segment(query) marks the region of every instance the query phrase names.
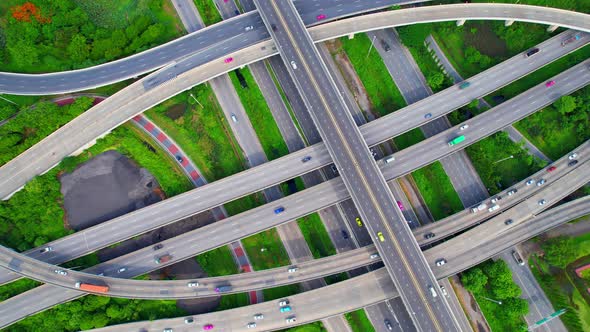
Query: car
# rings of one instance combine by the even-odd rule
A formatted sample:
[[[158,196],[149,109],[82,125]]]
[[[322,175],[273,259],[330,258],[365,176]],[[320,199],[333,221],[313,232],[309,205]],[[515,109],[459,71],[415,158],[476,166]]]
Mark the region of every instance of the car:
[[[385,159],[385,163],[390,163],[394,161],[395,159],[395,157],[394,156],[390,156]]]
[[[249,322],[251,323],[248,323],[246,327],[249,329],[252,328],[254,328],[258,325],[254,322]]]
[[[382,232],[378,232],[377,235],[380,241],[383,242],[385,241],[385,239]]]
[[[442,265],[446,264],[447,260],[446,262],[446,259],[442,258],[444,259],[440,259],[436,261],[435,262],[436,266],[442,266]]]
[[[525,56],[528,57],[529,57],[539,52],[539,48],[534,48],[526,52]]]
[[[285,319],[286,323],[291,323],[296,322],[296,318],[295,316],[292,316],[288,317]]]
[[[495,204],[493,205],[489,208],[488,207],[488,212],[492,212],[499,209],[499,205]]]
[[[249,31],[253,30],[253,26],[251,24],[249,27],[248,25],[245,29],[245,31]]]
[[[404,207],[401,201],[396,201],[397,204],[401,211],[404,211]]]
[[[284,300],[279,301],[279,306],[285,306],[289,304],[289,300],[288,299],[284,299]]]
[[[261,313],[257,313],[259,314],[256,314],[253,316],[254,320],[262,320],[264,317],[265,316]]]
[[[578,157],[578,154],[576,153],[572,153],[572,154],[568,156],[568,159],[572,160]]]
[[[54,272],[55,273],[60,275],[65,276],[68,274],[67,271],[59,269],[55,269]]]
[[[173,332],[173,329],[171,328],[167,328],[163,329],[163,332]]]
[[[542,179],[537,182],[537,186],[541,186],[547,181],[544,179]]]
[[[371,154],[374,158],[377,157],[377,152],[373,149],[371,147],[370,152]]]
[[[334,175],[337,175],[339,173],[337,168],[333,163],[331,166],[331,169]]]
[[[552,166],[548,168],[547,171],[548,172],[554,172],[552,171],[556,170],[557,167],[556,166]]]
[[[188,317],[184,319],[185,324],[190,324],[194,322],[194,321],[193,317]]]
[[[429,287],[429,289],[433,298],[436,298],[438,295],[434,288],[434,286],[433,288],[430,284]]]
[[[295,61],[291,61],[290,63],[293,69],[297,69],[297,65]]]
[[[491,203],[495,203],[500,200],[501,200],[501,196],[497,196],[493,198],[492,197]]]
[[[294,266],[292,268],[291,266],[288,270],[288,273],[293,273],[297,271],[298,269],[298,267]]]
[[[423,118],[428,119],[432,117],[432,114],[430,113],[428,113],[423,116],[425,117]]]
[[[387,319],[385,319],[384,321],[385,327],[388,329],[386,330],[392,331],[393,329],[393,328],[389,320]]]
[[[435,234],[431,232],[427,233],[424,236],[425,239],[429,239],[435,237]]]
[[[538,205],[541,206],[545,205],[546,204],[546,200],[544,199],[540,199],[542,200],[538,201]]]
[[[343,239],[348,239],[349,237],[348,233],[344,230],[341,230],[341,232]]]
[[[159,243],[161,244],[157,244],[153,246],[153,250],[158,250],[163,248],[163,244]]]
[[[183,158],[181,156],[177,155],[176,158],[178,161],[182,163],[183,162]]]
[[[555,85],[555,81],[553,80],[551,80],[545,83],[546,88],[547,87],[550,87]]]
[[[199,282],[193,281],[187,283],[187,287],[192,288],[197,287],[199,286]]]
[[[240,15],[240,12],[237,10],[235,10],[234,13],[236,15]]]
[[[578,162],[578,160],[573,160],[569,162],[568,165],[569,166],[573,166],[577,164]]]
[[[117,272],[117,273],[121,273],[127,271],[127,268],[126,267],[122,267],[118,269]]]
[[[271,24],[271,28],[273,31],[277,31],[277,28],[275,24]]]
[[[379,258],[379,254],[377,253],[372,254],[370,255],[370,259],[374,259]]]
[[[507,192],[507,195],[510,196],[518,192],[518,190],[514,188],[510,190]]]
[[[237,118],[235,114],[233,113],[232,112],[231,117],[232,121],[235,123],[237,123]]]
[[[517,251],[513,250],[512,253],[512,255],[516,262],[520,265],[524,265],[524,261],[520,255]]]
[[[281,206],[276,208],[275,208],[274,212],[277,216],[278,215],[282,214],[285,210],[285,208]]]
[[[229,57],[224,59],[224,63],[228,64],[232,62],[233,62],[234,58],[233,60],[233,57]]]
[[[203,330],[213,330],[214,326],[213,324],[207,324],[203,326]]]
[[[446,290],[444,286],[440,285],[439,284],[441,292],[444,296],[448,296],[448,292]]]
[[[50,246],[49,246],[42,248],[40,251],[40,253],[44,253],[48,252],[53,251],[53,248]]]
[[[290,312],[292,310],[290,306],[284,306],[280,308],[280,312],[282,313],[286,312]]]
[[[328,17],[324,14],[320,14],[316,16],[316,18],[318,21],[321,20],[325,19]]]
[[[463,82],[459,85],[459,89],[464,89],[470,86],[470,82],[465,81]]]
[[[364,226],[363,225],[362,221],[360,217],[356,217],[355,222],[356,220],[357,225],[360,227]]]
[[[387,42],[383,40],[380,40],[381,45],[383,49],[385,52],[389,52],[391,49]]]
[[[460,128],[459,126],[459,130],[464,130],[470,127],[469,126],[468,124],[466,124],[462,125]]]
[[[506,224],[507,226],[512,224],[513,222],[513,220],[512,219],[508,219],[504,222],[505,226]]]
[[[526,183],[527,187],[528,186],[534,183],[535,181],[533,179],[529,179]]]
[[[311,156],[305,156],[301,161],[305,163],[306,162],[310,161],[312,158]]]

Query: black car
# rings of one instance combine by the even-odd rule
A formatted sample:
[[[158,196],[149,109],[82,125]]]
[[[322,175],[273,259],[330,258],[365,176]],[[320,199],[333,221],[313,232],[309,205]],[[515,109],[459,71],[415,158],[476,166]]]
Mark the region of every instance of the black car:
[[[511,219],[507,219],[504,223],[506,224],[504,225],[509,225],[513,223],[513,220]]]
[[[271,24],[271,27],[273,31],[277,31],[277,28],[275,24]]]
[[[573,166],[577,164],[578,162],[578,160],[573,160],[569,162],[568,165],[569,166]]]
[[[176,158],[179,162],[183,162],[183,158],[180,156],[176,156]]]
[[[331,165],[331,169],[334,174],[336,175],[338,174],[338,170],[335,165]]]
[[[344,230],[341,231],[342,236],[344,239],[348,239],[349,237],[348,233]]]
[[[389,45],[383,40],[381,40],[381,45],[385,52],[389,52],[391,49]]]
[[[392,326],[389,320],[387,318],[386,320],[385,318],[384,323],[387,329],[391,331],[392,330],[393,330]]]
[[[163,244],[159,243],[161,244],[156,244],[153,248],[153,250],[158,250],[163,248]]]
[[[526,57],[529,57],[539,52],[539,49],[538,48],[534,48],[532,49],[528,51],[527,50]]]
[[[429,239],[434,237],[436,235],[433,233],[427,233],[424,235],[425,239]]]
[[[312,157],[310,156],[305,156],[302,160],[302,162],[306,162],[312,159]]]

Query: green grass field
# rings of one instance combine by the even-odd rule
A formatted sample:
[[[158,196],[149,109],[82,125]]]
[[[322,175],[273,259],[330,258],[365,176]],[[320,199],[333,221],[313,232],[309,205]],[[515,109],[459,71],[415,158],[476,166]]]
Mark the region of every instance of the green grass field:
[[[297,222],[309,247],[311,250],[314,258],[321,258],[336,254],[335,248],[322,221],[317,213],[314,213],[297,220]]]
[[[206,26],[208,26],[222,21],[222,18],[219,12],[215,6],[213,0],[193,0],[199,12],[201,18]]]
[[[225,295],[221,297],[221,301],[219,305],[216,309],[216,311],[220,311],[232,309],[249,305],[250,303],[249,297],[248,293],[241,293],[237,294],[233,294]]]
[[[361,309],[345,314],[345,318],[346,318],[353,332],[374,332],[375,329],[369,320],[367,316],[365,311]]]
[[[242,239],[242,243],[255,270],[263,270],[282,266],[286,266],[290,264],[289,258],[281,241],[275,229],[271,229],[261,233]],[[262,252],[261,249],[265,249]]]
[[[299,284],[293,284],[272,288],[268,288],[263,290],[264,298],[265,301],[270,301],[279,299],[287,297],[301,292]]]
[[[402,150],[413,145],[423,141],[425,137],[422,131],[418,128],[415,128],[399,136],[393,138],[394,143],[398,150]]]
[[[206,272],[208,277],[212,277],[230,275],[238,273],[238,269],[231,253],[231,249],[227,246],[223,246],[207,252],[203,253],[199,255],[195,258],[199,264],[202,269]]]
[[[462,210],[463,206],[446,173],[445,173],[441,163],[439,161],[413,172],[412,174],[419,190],[423,197],[431,213],[435,220],[439,220]]]
[[[248,88],[242,88],[236,75],[235,71],[229,74],[237,93],[259,139],[265,153],[268,159],[272,160],[288,154],[288,150],[277,125],[265,100],[249,69],[245,68],[240,70],[246,81]]]
[[[393,112],[407,105],[406,104],[399,90],[393,81],[382,59],[379,54],[374,48],[367,58],[367,54],[372,41],[366,36],[366,34],[356,34],[354,39],[342,38],[338,39],[342,43],[342,48],[346,53],[364,86],[372,105],[374,112],[382,116]]]

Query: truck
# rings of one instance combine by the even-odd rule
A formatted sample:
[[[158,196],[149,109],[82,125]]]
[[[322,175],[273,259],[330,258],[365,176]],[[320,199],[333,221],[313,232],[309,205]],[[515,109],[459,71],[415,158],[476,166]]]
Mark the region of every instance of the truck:
[[[165,263],[171,260],[172,258],[173,257],[169,254],[168,254],[155,258],[155,262],[158,264]]]
[[[232,286],[228,285],[221,285],[223,286],[218,286],[215,288],[215,292],[220,293],[224,292],[228,292],[232,290]]]
[[[451,146],[455,145],[465,140],[465,136],[462,135],[455,138],[448,142],[448,145]]]
[[[581,34],[577,33],[578,34],[571,35],[567,38],[561,42],[561,46],[564,46],[568,44],[577,40],[581,39]]]
[[[92,285],[92,284],[77,282],[75,285],[76,288],[86,291],[90,292],[101,293],[108,293],[110,287],[106,286]]]
[[[483,203],[476,207],[473,207],[471,210],[472,213],[477,213],[478,211],[482,211],[487,208],[487,204]]]

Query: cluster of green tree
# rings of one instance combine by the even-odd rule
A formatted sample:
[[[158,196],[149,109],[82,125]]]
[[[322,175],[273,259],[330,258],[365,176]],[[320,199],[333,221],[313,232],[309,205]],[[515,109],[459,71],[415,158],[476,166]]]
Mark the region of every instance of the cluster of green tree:
[[[27,318],[20,322],[4,330],[7,331],[72,331],[85,330],[128,322],[181,316],[187,313],[176,306],[176,301],[164,300],[143,300],[123,299],[90,295],[64,304]]]
[[[82,97],[75,100],[75,102],[69,105],[59,106],[51,102],[41,102],[25,111],[21,111],[16,117],[12,119],[0,128],[0,165],[4,164],[33,145],[41,140],[68,122],[88,109],[92,106],[93,98]]]
[[[561,237],[552,238],[542,243],[542,248],[545,254],[543,259],[550,264],[559,268],[563,269],[571,262],[578,258],[580,251],[573,238],[563,236]]]
[[[116,13],[118,8],[110,8],[120,4],[105,5],[105,1],[100,1],[104,6],[86,4],[94,1],[54,0],[31,0],[23,5],[23,0],[9,0],[15,5],[4,13],[3,18],[0,22],[0,33],[5,46],[0,49],[0,67],[14,71],[25,72],[56,71],[89,66],[141,51],[170,39],[170,27],[158,22],[158,18],[153,13],[161,12],[162,0],[145,0],[133,1],[137,6],[127,8],[126,15],[117,23],[120,27],[116,28],[99,19],[105,15],[95,15],[104,11],[107,14]],[[33,9],[38,15],[28,15]],[[146,8],[139,13],[137,8]],[[126,0],[122,4],[131,2]]]
[[[472,64],[477,65],[482,69],[486,69],[489,68],[492,63],[492,58],[486,55],[481,54],[475,47],[471,46],[469,46],[465,51],[465,59],[468,63]]]
[[[526,332],[526,324],[521,323],[521,317],[527,314],[529,310],[527,301],[520,298],[521,290],[518,285],[514,283],[511,272],[506,262],[501,259],[496,261],[487,261],[462,273],[461,276],[461,281],[465,288],[471,292],[477,297],[489,297],[501,302],[501,305],[496,306],[495,317],[508,322],[519,322],[518,329]]]
[[[0,121],[5,120],[17,113],[19,109],[16,105],[7,103],[2,104],[4,105],[0,105]]]

